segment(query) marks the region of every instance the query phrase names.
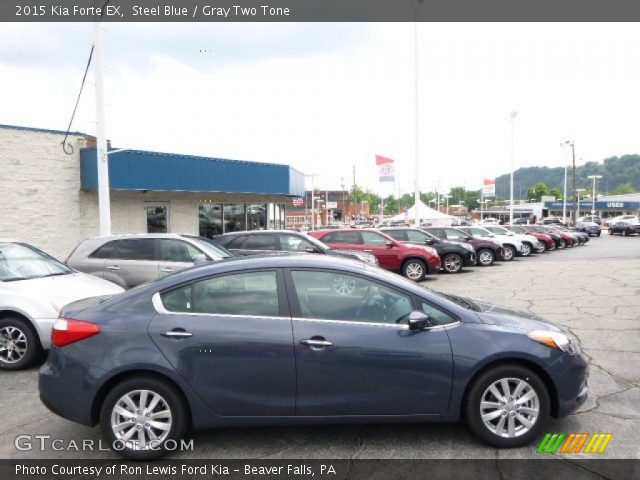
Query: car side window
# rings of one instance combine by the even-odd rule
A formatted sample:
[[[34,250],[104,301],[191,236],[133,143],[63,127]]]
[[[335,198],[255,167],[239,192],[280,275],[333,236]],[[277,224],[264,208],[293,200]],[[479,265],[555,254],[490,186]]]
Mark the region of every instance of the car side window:
[[[465,231],[461,231],[454,229],[445,229],[445,232],[446,238],[451,239],[461,239],[465,238],[467,232]]]
[[[125,239],[125,240],[120,241],[114,258],[125,260],[155,260],[155,239]]]
[[[308,248],[314,248],[313,244],[307,240],[301,237],[294,235],[280,235],[281,248],[283,251],[304,252]]]
[[[173,239],[162,239],[160,242],[161,257],[163,261],[174,262],[181,262],[185,263],[192,262],[196,256],[203,254],[197,248],[186,242]]]
[[[276,235],[262,235],[248,235],[246,240],[243,245],[242,249],[255,250],[277,250],[276,239]]]
[[[97,249],[89,255],[90,258],[103,259],[107,259],[111,258],[113,253],[116,249],[118,241],[110,241]]]
[[[430,229],[429,232],[435,236],[441,239],[452,238],[448,236],[443,229]]]
[[[423,242],[431,237],[428,236],[428,235],[422,232],[414,230],[408,230],[410,231],[406,231],[407,238],[409,241],[418,242]]]
[[[164,293],[161,295],[163,306],[164,304],[165,309],[171,312],[181,312],[183,313],[192,312],[192,285],[188,285]]]
[[[404,230],[386,230],[385,233],[396,240],[400,241],[404,241],[408,239],[408,232]]]
[[[449,324],[457,322],[458,320],[456,317],[441,309],[428,302],[422,301],[421,306],[422,309],[430,318],[433,326],[440,326]]]
[[[317,271],[301,271],[291,271],[295,289],[303,318],[359,322],[390,324],[406,324],[413,307],[411,297],[381,284],[356,276],[337,272]]]
[[[360,244],[357,232],[348,231],[340,232],[336,232],[330,233],[320,239],[326,243],[333,243],[356,244]]]
[[[389,241],[384,237],[374,232],[362,232],[362,238],[363,244],[367,245],[378,246],[384,246]]]
[[[194,313],[229,315],[264,316],[279,316],[279,307],[276,272],[272,271],[244,273],[220,276],[194,283],[192,295],[193,303],[192,307]]]

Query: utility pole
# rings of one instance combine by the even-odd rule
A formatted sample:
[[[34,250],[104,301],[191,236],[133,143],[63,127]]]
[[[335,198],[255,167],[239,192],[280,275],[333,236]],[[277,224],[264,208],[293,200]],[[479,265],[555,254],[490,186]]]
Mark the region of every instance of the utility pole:
[[[97,21],[94,24],[94,65],[97,135],[96,144],[99,216],[100,236],[107,236],[111,235],[110,199],[107,142],[105,130],[104,93],[103,64],[103,56],[101,36],[101,22]]]
[[[574,195],[574,211],[573,224],[575,224],[579,215],[579,196],[577,191],[576,178],[575,150],[575,142],[572,140],[570,144],[572,149],[572,180]]]
[[[414,10],[414,143],[415,141],[414,149],[414,201],[414,227],[420,227],[420,187],[419,174],[420,170],[419,139],[419,83],[418,28],[418,10],[419,6],[425,0],[414,0],[413,4]]]

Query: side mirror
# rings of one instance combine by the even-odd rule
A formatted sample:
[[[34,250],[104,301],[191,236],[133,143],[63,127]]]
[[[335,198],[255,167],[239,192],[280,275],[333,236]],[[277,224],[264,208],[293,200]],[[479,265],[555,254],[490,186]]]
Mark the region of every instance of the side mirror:
[[[427,238],[426,240],[425,238],[425,244],[428,245],[434,245],[435,241],[436,240],[432,239]]]
[[[205,254],[199,254],[194,257],[193,258],[193,262],[195,266],[201,265],[205,263],[207,263],[208,260]]]
[[[316,247],[306,247],[305,250],[306,253],[318,253],[321,251]]]
[[[391,241],[387,241],[386,244],[387,247],[391,248],[395,246],[395,243]]]
[[[421,330],[433,326],[430,318],[427,314],[419,310],[415,310],[410,313],[409,318],[408,324],[410,330]]]
[[[466,235],[465,240],[468,241],[472,240],[472,237],[471,236],[467,236]]]
[[[515,234],[514,232],[510,231],[508,231],[506,235],[509,236],[514,236]]]

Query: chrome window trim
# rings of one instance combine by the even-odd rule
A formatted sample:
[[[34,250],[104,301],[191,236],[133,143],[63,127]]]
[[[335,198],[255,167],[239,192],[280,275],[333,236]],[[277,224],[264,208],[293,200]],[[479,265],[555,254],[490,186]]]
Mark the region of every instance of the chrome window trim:
[[[156,292],[152,297],[152,303],[156,312],[160,314],[177,315],[182,315],[206,317],[242,318],[263,319],[277,319],[290,321],[291,317],[275,316],[253,315],[249,315],[207,313],[171,311],[167,310],[162,301],[161,296],[161,292]]]
[[[292,320],[311,322],[329,323],[346,324],[361,325],[385,327],[389,327],[404,330],[408,330],[410,326],[401,324],[395,324],[376,322],[364,322],[345,320],[322,319],[298,317],[292,317]],[[424,328],[423,330],[439,330],[454,326],[461,324],[461,320],[444,325],[438,325]]]

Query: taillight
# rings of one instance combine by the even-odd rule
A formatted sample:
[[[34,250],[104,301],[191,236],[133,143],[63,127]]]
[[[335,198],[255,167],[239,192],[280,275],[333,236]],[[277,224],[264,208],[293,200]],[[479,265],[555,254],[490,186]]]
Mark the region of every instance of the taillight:
[[[59,347],[65,346],[78,341],[88,338],[97,334],[100,332],[100,328],[95,324],[87,322],[62,318],[59,318],[54,324],[52,329],[51,340],[53,344]]]

